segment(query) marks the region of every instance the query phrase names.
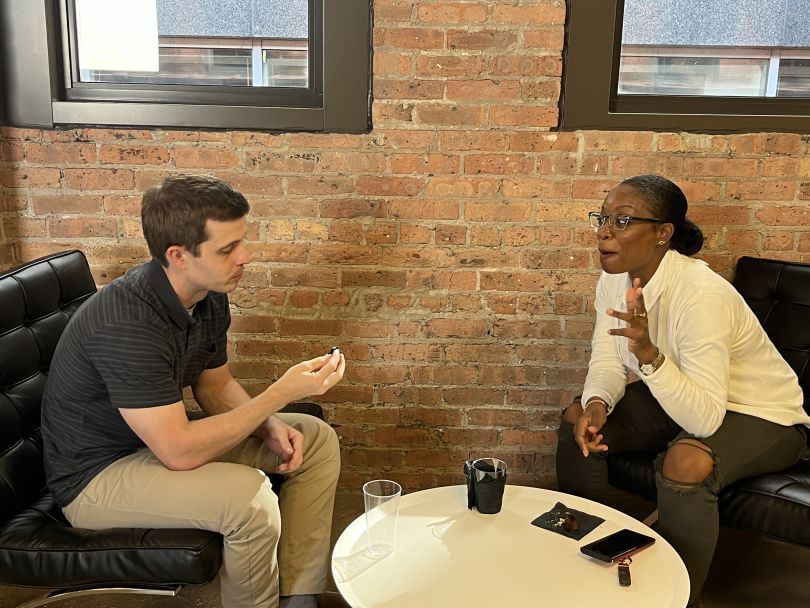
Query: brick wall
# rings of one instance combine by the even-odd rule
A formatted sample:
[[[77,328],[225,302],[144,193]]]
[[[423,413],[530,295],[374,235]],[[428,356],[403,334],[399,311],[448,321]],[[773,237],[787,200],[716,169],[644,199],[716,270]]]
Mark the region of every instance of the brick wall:
[[[232,295],[234,320],[230,351],[234,372],[255,392],[293,363],[340,344],[349,362],[346,380],[321,400],[342,440],[344,487],[355,488],[371,477],[386,476],[401,480],[407,490],[460,481],[460,461],[472,456],[497,455],[510,462],[515,483],[553,485],[554,431],[561,405],[569,401],[584,377],[592,328],[592,293],[598,274],[593,235],[584,218],[619,180],[643,172],[661,172],[681,184],[692,202],[690,213],[708,235],[703,257],[725,274],[739,255],[749,254],[810,261],[810,139],[794,134],[705,135],[643,132],[556,132],[564,13],[562,0],[440,2],[425,0],[376,0],[373,131],[364,135],[80,129],[53,131],[2,129],[0,265],[7,265],[73,246],[85,250],[101,285],[147,257],[138,222],[139,193],[171,172],[208,172],[230,181],[247,195],[253,207],[249,239],[254,258],[241,287]]]

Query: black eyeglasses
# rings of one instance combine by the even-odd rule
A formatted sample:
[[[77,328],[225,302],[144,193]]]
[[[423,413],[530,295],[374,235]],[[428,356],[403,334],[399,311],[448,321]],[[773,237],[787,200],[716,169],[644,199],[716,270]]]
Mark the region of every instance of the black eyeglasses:
[[[588,215],[590,224],[594,229],[599,230],[607,223],[611,230],[616,231],[621,231],[625,230],[631,221],[640,222],[663,224],[668,222],[659,219],[638,217],[615,213],[610,215],[606,215],[600,212],[590,212]]]

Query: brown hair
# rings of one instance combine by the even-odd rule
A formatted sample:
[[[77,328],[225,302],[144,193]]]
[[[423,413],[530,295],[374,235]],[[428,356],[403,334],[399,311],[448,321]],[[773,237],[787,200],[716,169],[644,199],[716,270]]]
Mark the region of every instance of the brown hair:
[[[167,178],[159,185],[150,189],[142,196],[141,215],[143,231],[151,256],[167,268],[166,250],[173,245],[184,246],[194,257],[198,256],[200,246],[208,237],[205,228],[207,220],[230,221],[244,217],[249,212],[249,205],[245,197],[225,182],[210,176],[184,175],[175,175]]]

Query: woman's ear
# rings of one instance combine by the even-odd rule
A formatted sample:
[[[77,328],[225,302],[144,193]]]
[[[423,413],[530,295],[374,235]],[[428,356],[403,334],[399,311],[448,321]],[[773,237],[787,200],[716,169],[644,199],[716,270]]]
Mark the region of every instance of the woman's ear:
[[[659,244],[663,245],[669,242],[674,234],[674,225],[670,223],[659,224]]]

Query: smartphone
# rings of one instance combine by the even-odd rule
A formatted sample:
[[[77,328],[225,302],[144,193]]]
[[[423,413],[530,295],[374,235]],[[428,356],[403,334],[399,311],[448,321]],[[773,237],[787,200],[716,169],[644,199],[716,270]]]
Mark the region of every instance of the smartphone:
[[[581,547],[579,551],[588,556],[606,562],[610,563],[621,557],[635,553],[651,545],[655,542],[655,538],[627,529],[623,529]]]

